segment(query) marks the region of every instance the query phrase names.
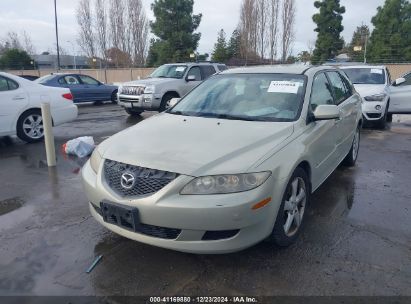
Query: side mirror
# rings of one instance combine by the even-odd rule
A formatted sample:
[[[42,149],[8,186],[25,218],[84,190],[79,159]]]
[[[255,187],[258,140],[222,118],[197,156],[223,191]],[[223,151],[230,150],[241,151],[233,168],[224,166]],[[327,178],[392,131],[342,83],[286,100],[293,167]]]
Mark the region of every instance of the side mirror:
[[[406,79],[404,78],[399,78],[395,80],[393,85],[396,86],[398,86],[406,82]]]
[[[338,107],[335,105],[319,105],[315,110],[313,114],[314,114],[314,119],[315,121],[326,120],[340,119],[340,113]]]
[[[175,106],[180,100],[182,98],[172,98],[169,102],[169,106],[170,108]]]
[[[196,81],[196,79],[195,75],[191,75],[187,76],[186,80],[189,82],[192,81]]]

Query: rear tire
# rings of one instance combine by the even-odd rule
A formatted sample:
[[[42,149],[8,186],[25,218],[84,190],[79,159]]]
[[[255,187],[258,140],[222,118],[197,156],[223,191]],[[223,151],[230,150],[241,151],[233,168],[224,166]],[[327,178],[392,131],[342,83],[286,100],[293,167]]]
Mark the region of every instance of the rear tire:
[[[281,203],[273,230],[271,234],[268,238],[269,241],[281,247],[288,247],[296,241],[303,225],[310,198],[310,184],[306,171],[299,167],[294,172],[288,184]]]
[[[357,158],[358,158],[358,154],[360,146],[360,137],[361,139],[360,127],[358,127],[355,134],[353,141],[352,146],[349,152],[343,161],[343,165],[348,166],[346,167],[351,167],[355,166]]]
[[[128,114],[131,116],[136,116],[141,115],[144,111],[139,110],[135,110],[127,108],[125,108],[125,110],[127,113]]]
[[[43,122],[42,118],[41,111],[37,109],[32,109],[34,110],[29,110],[23,113],[18,120],[16,129],[17,135],[21,140],[29,143],[42,141],[44,137],[44,133]]]

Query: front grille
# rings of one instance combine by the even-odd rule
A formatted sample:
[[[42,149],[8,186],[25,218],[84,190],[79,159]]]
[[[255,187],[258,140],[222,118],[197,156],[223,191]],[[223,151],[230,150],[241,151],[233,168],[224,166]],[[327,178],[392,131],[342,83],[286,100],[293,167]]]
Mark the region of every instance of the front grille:
[[[104,164],[104,174],[106,182],[108,185],[114,192],[123,197],[130,197],[149,196],[159,191],[179,176],[177,175],[179,174],[170,172],[134,166],[110,160],[106,160]],[[134,183],[126,184],[127,188],[123,186],[125,183],[123,178],[123,185],[122,183],[123,173],[134,178]]]
[[[141,86],[124,86],[121,90],[121,94],[126,95],[130,95],[139,96],[143,94],[145,89],[145,87]]]
[[[367,113],[368,117],[372,119],[376,119],[381,117],[383,115],[380,113]]]
[[[165,239],[172,240],[177,239],[181,232],[181,229],[178,229],[162,227],[140,223],[137,227],[136,226],[135,232],[149,236]],[[93,204],[92,205],[93,207],[97,213],[101,216],[103,216],[101,208],[98,207]]]
[[[140,100],[133,99],[129,99],[121,97],[119,99],[120,102],[127,103],[136,102],[136,103]]]
[[[238,234],[238,232],[241,230],[222,230],[220,231],[206,231],[202,238],[202,240],[208,241],[217,240],[227,239],[233,237]]]

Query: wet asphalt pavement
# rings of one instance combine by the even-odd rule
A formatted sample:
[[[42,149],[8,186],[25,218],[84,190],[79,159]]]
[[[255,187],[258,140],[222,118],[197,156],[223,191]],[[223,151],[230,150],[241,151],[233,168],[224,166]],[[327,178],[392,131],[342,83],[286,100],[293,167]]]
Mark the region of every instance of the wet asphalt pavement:
[[[340,167],[314,195],[303,232],[295,245],[285,249],[276,248],[264,242],[245,251],[227,255],[212,256],[187,254],[160,249],[122,238],[101,227],[89,214],[86,198],[82,190],[79,171],[85,160],[65,156],[58,150],[58,168],[48,170],[43,144],[25,144],[14,138],[0,138],[0,295],[141,295],[152,296],[169,295],[356,295],[411,295],[411,116],[403,116],[400,122],[395,122],[385,131],[365,129],[362,133],[362,143],[357,167],[350,169]],[[98,106],[82,106],[77,120],[54,129],[58,147],[73,137],[92,135],[97,142],[153,114],[144,112],[143,118],[129,118],[122,109],[112,105]],[[96,256],[102,254],[103,258],[90,275],[85,272]]]

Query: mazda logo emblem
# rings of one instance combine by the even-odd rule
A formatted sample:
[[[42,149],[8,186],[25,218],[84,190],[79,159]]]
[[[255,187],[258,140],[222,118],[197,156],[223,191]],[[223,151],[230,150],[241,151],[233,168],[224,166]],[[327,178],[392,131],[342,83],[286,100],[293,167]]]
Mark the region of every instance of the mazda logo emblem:
[[[126,190],[132,189],[135,184],[136,179],[134,175],[130,173],[126,172],[127,173],[123,173],[121,177],[121,185],[124,189],[128,189]]]

